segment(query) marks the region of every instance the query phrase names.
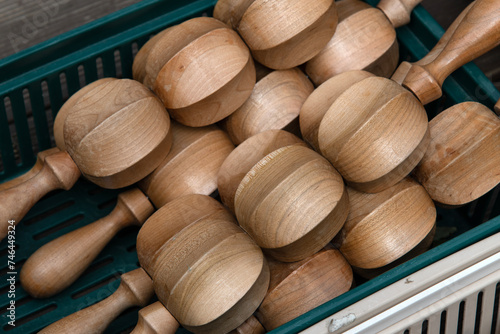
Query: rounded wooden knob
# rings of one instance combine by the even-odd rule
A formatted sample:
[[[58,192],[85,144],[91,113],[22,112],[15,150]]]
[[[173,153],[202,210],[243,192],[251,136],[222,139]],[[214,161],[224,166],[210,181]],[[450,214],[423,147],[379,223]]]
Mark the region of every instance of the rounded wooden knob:
[[[494,108],[494,109],[498,116],[499,114],[500,116],[500,98],[495,105]]]
[[[430,197],[422,186],[410,178],[406,178],[395,185],[381,192],[374,194],[363,193],[348,187],[349,199],[349,215],[340,235],[340,250],[352,266],[364,269],[371,269],[385,266],[395,261],[406,254],[422,241],[433,229],[436,221],[436,209]]]
[[[255,59],[266,66],[275,69],[288,69],[304,63],[316,55],[324,47],[335,31],[338,19],[334,0],[308,1],[291,0],[283,1],[274,1],[256,0],[252,2],[246,1],[240,1],[233,3],[228,0],[218,0],[214,10],[213,16],[235,27],[248,45]]]
[[[482,104],[474,102],[464,102],[447,109],[431,120],[429,124],[430,144],[421,161],[414,172],[415,177],[425,188],[433,200],[439,203],[451,206],[462,205],[472,201],[480,197],[500,183],[500,118]]]
[[[210,125],[228,116],[244,103],[250,94],[255,83],[255,69],[249,49],[235,31],[231,30],[223,23],[213,18],[199,17],[187,21],[177,26],[172,27],[152,38],[140,51],[134,62],[133,69],[134,78],[142,82],[153,89],[163,102],[172,117],[182,124],[195,127]]]
[[[185,328],[194,333],[224,333],[236,328],[252,315],[264,298],[269,282],[269,268],[261,250],[243,230],[238,227],[234,219],[224,219],[207,217],[194,222],[177,233],[162,246],[153,276],[155,291],[159,299],[179,322]]]
[[[142,268],[152,276],[155,269],[158,253],[161,247],[178,232],[188,225],[201,219],[211,217],[211,218],[232,219],[232,215],[225,209],[221,203],[209,196],[197,194],[192,194],[180,197],[166,204],[149,217],[143,225],[138,233],[136,245],[138,258]]]
[[[88,92],[78,100],[67,115],[64,125],[64,139],[67,150],[84,176],[91,181],[105,188],[120,188],[133,184],[146,176],[156,168],[167,154],[171,145],[171,136],[169,115],[157,97],[148,89],[137,81],[126,79],[108,81],[98,86]]]
[[[249,138],[235,148],[227,157],[221,166],[217,177],[218,189],[221,201],[234,213],[234,198],[238,187],[244,177],[254,165],[267,155],[279,148],[290,145],[296,145],[307,146],[304,142],[294,135],[286,131],[280,130],[268,130],[257,134]]]
[[[269,259],[271,278],[268,292],[255,315],[268,331],[272,330],[297,317],[336,297],[349,290],[353,282],[353,275],[352,268],[341,253],[335,249],[328,247],[301,261],[289,263],[285,263]]]
[[[337,6],[339,21],[336,32],[323,49],[313,58],[306,63],[306,72],[316,85],[320,85],[328,79],[343,72],[354,70],[365,70],[378,76],[389,77],[397,67],[399,59],[399,50],[394,27],[382,11],[358,0],[338,1]]]
[[[326,159],[311,149],[301,146],[286,146],[271,153],[257,163],[245,176],[238,187],[235,197],[235,212],[239,223],[257,243],[261,247],[276,259],[287,262],[298,261],[319,251],[336,235],[343,225],[347,216],[348,199],[342,178]]]
[[[211,195],[217,188],[217,176],[220,168],[225,159],[233,151],[234,146],[226,133],[214,125],[198,128],[188,127],[172,121],[172,130],[173,141],[170,151],[153,173],[149,175],[138,184],[158,209],[173,199],[189,194],[198,194]]]
[[[297,122],[300,109],[305,100],[314,89],[312,84],[303,73],[303,72],[296,68],[286,70],[274,71],[270,73],[257,82],[252,93],[242,106],[224,120],[222,125],[235,145],[239,144],[250,137],[260,132],[272,129],[294,129],[298,128]]]
[[[375,75],[365,71],[348,71],[335,76],[327,80],[312,92],[303,104],[299,114],[300,129],[303,138],[307,142],[317,151],[319,151],[318,132],[321,121],[328,110],[335,100],[347,89],[354,84],[364,79]]]
[[[427,114],[422,105],[406,90],[396,83],[386,78],[370,77],[355,84],[345,91],[330,107],[320,124],[318,135],[319,146],[322,153],[342,175],[347,183],[358,190],[369,192],[377,192],[386,189],[406,177],[418,163],[424,154],[429,142]]]
[[[58,112],[54,121],[54,137],[57,147],[62,151],[66,150],[65,149],[64,132],[63,132],[65,121],[68,115],[77,102],[86,94],[91,91],[95,88],[101,85],[117,79],[115,78],[102,78],[91,83],[83,87],[72,95],[67,101],[63,104]]]

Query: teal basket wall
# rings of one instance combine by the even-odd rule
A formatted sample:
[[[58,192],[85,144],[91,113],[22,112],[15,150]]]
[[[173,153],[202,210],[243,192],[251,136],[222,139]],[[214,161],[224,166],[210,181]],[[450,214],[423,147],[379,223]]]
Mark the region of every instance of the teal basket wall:
[[[84,85],[102,77],[130,77],[133,58],[138,49],[154,34],[167,27],[196,16],[210,15],[216,0],[185,1],[146,0],[0,61],[0,183],[23,173],[35,163],[37,152],[54,146],[52,124],[57,112],[66,99]],[[0,281],[0,331],[15,334],[36,332],[54,321],[103,299],[115,291],[119,283],[119,275],[139,266],[135,249],[135,239],[139,228],[127,228],[119,233],[103,251],[79,280],[65,291],[49,299],[32,299],[16,281],[16,327],[9,326],[6,309],[9,303],[8,293],[9,287],[5,278]],[[294,333],[433,262],[486,237],[500,231],[500,206],[497,187],[479,200],[462,208],[452,210],[438,209],[438,233],[432,249],[370,281],[362,283],[347,293],[276,329],[271,333]],[[57,191],[43,197],[16,228],[16,269],[18,273],[27,258],[42,245],[59,236],[98,219],[109,213],[115,205],[118,191],[102,189],[82,179],[69,192]],[[430,118],[451,105],[465,101],[478,101],[491,108],[500,97],[500,93],[483,73],[473,64],[468,64],[447,79],[444,86],[444,96],[426,107]],[[402,61],[422,58],[444,31],[422,7],[418,6],[414,11],[411,23],[397,31]],[[127,333],[136,325],[138,309],[130,309],[111,324],[105,333]],[[7,277],[8,244],[5,240],[0,243],[0,277]],[[373,6],[378,1],[370,0]]]

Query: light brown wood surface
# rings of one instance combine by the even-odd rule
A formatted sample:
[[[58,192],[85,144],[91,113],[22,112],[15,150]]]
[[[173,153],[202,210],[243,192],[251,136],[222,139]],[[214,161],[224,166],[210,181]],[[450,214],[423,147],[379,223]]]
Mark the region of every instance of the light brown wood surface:
[[[14,220],[13,225],[17,225],[32,207],[37,202],[45,195],[51,191],[57,189],[62,189],[69,190],[76,182],[81,175],[79,170],[67,152],[59,151],[45,157],[43,160],[43,165],[38,173],[25,181],[15,186],[0,192],[0,240],[7,236],[9,225],[9,220]]]
[[[410,22],[410,16],[413,9],[423,0],[381,0],[376,6],[385,14],[393,26],[397,28],[407,24]]]
[[[216,29],[225,28],[225,24],[215,19],[208,17],[198,17],[183,22],[183,23],[170,27],[162,31],[149,40],[139,51],[136,56],[133,63],[133,77],[151,89],[153,89],[158,74],[162,68],[173,56],[198,38],[211,31]]]
[[[338,2],[339,23],[336,31],[332,38],[321,52],[306,63],[306,72],[315,84],[319,85],[335,75],[352,70],[365,70],[379,76],[389,77],[398,65],[399,57],[399,51],[394,28],[382,11],[358,0],[347,0]]]
[[[416,65],[412,66],[403,82],[403,86],[409,89],[424,105],[437,99],[442,95],[441,87],[445,79],[458,68],[495,47],[500,44],[500,27],[499,20],[500,2],[493,0],[477,0],[469,10],[440,54],[430,63],[423,65]]]
[[[170,152],[163,160],[155,171],[139,182],[139,186],[154,204],[156,208],[160,208],[168,202],[184,195],[196,193],[196,194],[211,195],[217,188],[217,176],[220,168],[225,159],[233,151],[234,146],[226,133],[214,125],[197,128],[188,127],[172,121],[172,130],[173,142]]]
[[[425,188],[433,200],[444,205],[453,206],[466,204],[480,197],[500,183],[500,118],[485,106],[476,102],[465,102],[453,106],[442,112],[430,121],[429,127],[431,142],[422,160],[414,172],[415,177]]]
[[[179,231],[161,247],[153,275],[153,280],[157,297],[167,308],[183,327],[194,333],[225,333],[238,327],[252,315],[263,299],[269,283],[269,268],[261,250],[254,242],[236,223],[234,219],[208,218],[202,218]]]
[[[298,128],[298,117],[301,106],[314,89],[312,84],[302,71],[296,68],[286,70],[274,71],[270,73],[257,82],[251,95],[240,108],[223,120],[221,125],[226,131],[234,144],[238,145],[245,140],[257,133],[272,129],[291,129]]]
[[[175,334],[179,326],[178,322],[176,320],[161,303],[158,301],[143,308],[139,312],[139,316],[137,324],[130,334]]]
[[[266,331],[262,325],[253,314],[249,319],[247,319],[244,323],[234,330],[229,333],[231,334],[262,334],[266,333]]]
[[[340,250],[352,266],[364,269],[372,269],[385,266],[395,261],[406,254],[422,241],[433,230],[436,219],[436,210],[432,200],[422,186],[412,179],[408,177],[391,187],[381,192],[374,194],[363,193],[348,187],[349,199],[349,215],[345,224],[339,235]]]
[[[180,197],[168,203],[159,209],[152,215],[147,220],[143,225],[138,233],[136,245],[139,262],[146,272],[152,276],[156,267],[159,251],[163,245],[179,231],[193,223],[203,218],[208,218],[233,219],[232,215],[225,209],[221,203],[209,196],[197,194],[193,194]]]
[[[269,265],[271,276],[270,284],[268,292],[256,314],[257,319],[263,324],[266,330],[270,331],[336,297],[349,290],[353,282],[353,273],[350,265],[339,251],[330,247],[328,247],[299,262],[284,263],[269,259]]]
[[[217,179],[218,187],[218,191],[222,202],[229,208],[231,212],[234,212],[234,198],[238,187],[244,177],[250,170],[256,164],[268,154],[282,147],[290,145],[296,145],[307,146],[304,142],[294,135],[286,131],[280,130],[268,130],[257,134],[249,138],[235,148],[228,156],[220,167]]]
[[[63,130],[66,149],[84,176],[91,181],[105,188],[119,188],[131,185],[148,175],[157,167],[167,154],[170,149],[172,139],[171,136],[169,115],[157,97],[145,86],[136,81],[128,79],[121,79],[107,82],[96,87],[80,98],[67,115]]]
[[[0,192],[5,190],[11,188],[15,187],[24,182],[30,179],[37,174],[42,168],[44,164],[45,157],[61,151],[58,149],[60,148],[54,147],[44,151],[39,152],[37,155],[37,159],[35,163],[30,170],[18,177],[9,180],[0,184]]]
[[[128,308],[135,306],[145,307],[154,295],[153,285],[151,279],[143,269],[139,268],[121,275],[121,282],[117,290],[110,296],[100,302],[70,315],[50,325],[38,333],[44,334],[65,334],[69,333],[76,334],[102,333],[115,318]]]
[[[299,118],[301,134],[305,141],[309,143],[316,151],[320,151],[318,140],[318,132],[321,121],[328,110],[333,103],[343,92],[356,83],[368,77],[374,76],[372,73],[364,71],[347,71],[333,77],[323,83],[312,92],[303,104],[299,114]]]
[[[348,199],[342,178],[326,159],[311,149],[301,146],[292,145],[275,150],[259,161],[245,176],[238,187],[235,196],[235,213],[239,223],[244,229],[266,253],[281,261],[290,262],[302,260],[320,250],[333,238],[342,227],[347,215]]]
[[[135,188],[118,195],[117,204],[110,214],[88,225],[82,227],[51,241],[40,248],[30,256],[23,266],[20,273],[20,281],[23,289],[36,298],[45,298],[50,297],[60,292],[76,281],[113,237],[123,228],[134,225],[141,226],[153,212],[154,208],[145,195],[139,189]]]
[[[244,103],[250,94],[255,83],[255,69],[250,52],[237,33],[221,22],[211,18],[201,17],[189,20],[178,26],[171,27],[147,43],[134,62],[134,77],[151,86],[163,102],[172,117],[182,124],[196,127],[210,125],[228,116]]]
[[[321,152],[335,167],[342,175],[348,184],[357,189],[366,192],[376,192],[384,190],[398,182],[410,173],[421,159],[429,143],[427,114],[420,102],[413,97],[411,93],[389,79],[378,77],[369,77],[355,84],[345,91],[330,107],[320,124],[318,133],[319,145]]]
[[[304,63],[313,57],[324,47],[335,31],[338,21],[335,2],[331,0],[309,1],[290,0],[277,2],[272,2],[261,0],[256,0],[251,3],[247,1],[239,1],[233,4],[226,0],[220,0],[216,5],[214,16],[235,27],[249,46],[255,59],[264,65],[273,69],[289,69]]]
[[[474,2],[472,2],[469,6],[464,9],[461,13],[449,27],[437,43],[429,53],[423,58],[414,63],[420,65],[424,65],[429,63],[435,59],[439,55],[446,45],[455,31],[458,26],[472,6]],[[410,62],[402,61],[398,67],[390,78],[400,84],[401,84],[412,66]]]

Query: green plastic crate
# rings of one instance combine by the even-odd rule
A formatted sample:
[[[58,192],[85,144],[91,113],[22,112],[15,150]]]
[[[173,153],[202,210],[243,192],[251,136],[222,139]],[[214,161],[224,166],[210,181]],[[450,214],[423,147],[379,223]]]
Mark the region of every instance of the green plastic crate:
[[[181,1],[146,0],[9,57],[0,61],[0,183],[21,174],[34,164],[37,152],[54,146],[52,123],[58,110],[67,98],[85,84],[104,76],[131,77],[131,67],[134,54],[152,35],[165,28],[196,16],[210,15],[216,0]],[[135,249],[135,239],[139,228],[127,228],[119,233],[78,280],[67,290],[49,299],[32,299],[16,282],[16,327],[7,326],[8,284],[4,278],[0,282],[0,331],[15,334],[36,332],[58,319],[97,302],[112,294],[119,285],[119,275],[139,266]],[[477,201],[459,209],[451,210],[438,209],[438,229],[450,234],[446,237],[441,236],[432,249],[370,281],[362,283],[355,288],[271,332],[274,333],[295,333],[344,308],[370,294],[440,259],[488,236],[500,231],[500,206],[497,187]],[[19,271],[24,261],[38,248],[52,239],[91,222],[109,213],[116,203],[117,190],[104,190],[82,179],[69,192],[57,191],[46,196],[34,206],[16,229],[16,270]],[[430,118],[445,108],[463,101],[478,101],[491,108],[500,97],[500,93],[480,70],[473,64],[468,64],[447,79],[444,86],[444,96],[426,107]],[[422,7],[418,6],[413,12],[411,24],[397,30],[402,60],[420,59],[437,41],[444,31]],[[105,333],[127,333],[136,325],[138,308],[129,310],[114,321]],[[7,241],[0,242],[0,270],[2,278],[7,276]],[[367,0],[374,6],[377,0]]]

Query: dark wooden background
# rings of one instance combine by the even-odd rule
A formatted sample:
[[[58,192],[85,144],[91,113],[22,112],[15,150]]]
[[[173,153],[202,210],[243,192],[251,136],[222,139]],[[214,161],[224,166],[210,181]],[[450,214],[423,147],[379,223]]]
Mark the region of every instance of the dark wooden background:
[[[0,59],[52,37],[135,3],[141,0],[87,0],[83,1],[69,0],[0,0]],[[443,27],[447,28],[458,14],[469,4],[472,0],[423,0],[422,4]],[[497,48],[475,61],[483,71],[496,85],[500,90],[500,47]]]

